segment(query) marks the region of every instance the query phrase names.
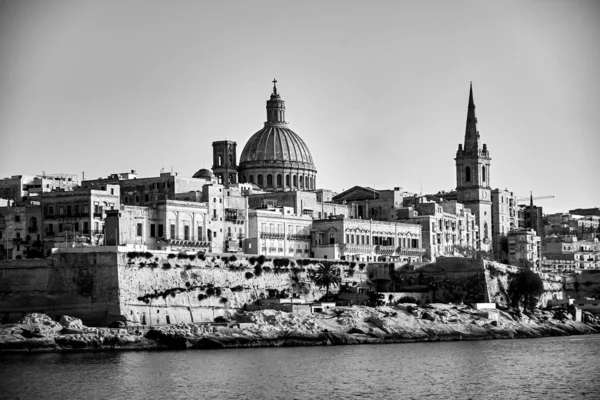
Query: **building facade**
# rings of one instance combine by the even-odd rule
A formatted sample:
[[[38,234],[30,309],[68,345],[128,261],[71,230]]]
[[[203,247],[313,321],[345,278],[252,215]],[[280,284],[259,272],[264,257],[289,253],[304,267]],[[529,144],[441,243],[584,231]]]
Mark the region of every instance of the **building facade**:
[[[492,201],[492,231],[494,259],[503,262],[508,262],[508,232],[519,227],[518,208],[517,200],[512,191],[504,189],[496,189],[491,191]]]
[[[508,253],[509,264],[517,266],[521,265],[526,261],[530,262],[534,268],[538,268],[541,251],[541,238],[537,236],[535,231],[523,229],[516,229],[508,232],[508,237],[509,255]]]
[[[422,261],[425,251],[422,247],[421,225],[396,222],[378,221],[338,217],[325,220],[313,220],[312,239],[312,255],[317,258],[336,259],[355,261],[383,261],[416,262]]]
[[[245,253],[250,254],[261,254],[266,256],[279,257],[310,257],[310,246],[312,218],[306,215],[296,215],[291,207],[279,207],[277,208],[255,209],[250,210],[248,216],[248,237],[245,243]]]

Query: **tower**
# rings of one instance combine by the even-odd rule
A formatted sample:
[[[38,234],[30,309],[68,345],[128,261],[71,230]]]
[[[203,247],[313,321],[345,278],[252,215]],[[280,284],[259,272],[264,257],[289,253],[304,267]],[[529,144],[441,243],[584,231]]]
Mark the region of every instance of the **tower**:
[[[490,158],[486,144],[480,145],[480,136],[477,130],[477,121],[473,96],[472,83],[470,88],[464,145],[459,144],[455,159],[456,163],[457,195],[459,203],[460,201],[475,214],[479,229],[479,249],[486,251],[491,250],[492,227],[492,206],[490,180]]]
[[[237,183],[237,163],[236,142],[227,140],[213,142],[213,164],[212,168],[213,172],[221,184],[226,185]]]

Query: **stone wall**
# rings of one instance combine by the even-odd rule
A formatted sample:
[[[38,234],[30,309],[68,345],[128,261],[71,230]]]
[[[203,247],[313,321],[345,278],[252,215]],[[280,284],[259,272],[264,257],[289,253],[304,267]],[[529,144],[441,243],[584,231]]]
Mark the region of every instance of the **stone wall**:
[[[110,314],[118,314],[118,278],[116,266],[116,252],[96,250],[87,252],[82,248],[82,252],[54,253],[49,259],[17,260],[9,262],[0,262],[0,319],[13,323],[26,313],[37,312],[44,313],[55,318],[65,314],[83,319],[87,325],[104,325]]]
[[[215,317],[226,314],[234,309],[253,304],[259,299],[283,294],[291,297],[296,295],[308,303],[317,300],[325,294],[325,289],[315,285],[311,276],[317,267],[315,264],[299,265],[294,260],[295,266],[276,267],[272,261],[266,261],[261,267],[261,273],[257,277],[256,260],[252,265],[246,256],[235,256],[235,261],[229,261],[226,256],[208,255],[203,260],[192,255],[193,259],[187,259],[173,253],[154,251],[149,258],[142,256],[132,257],[123,252],[118,255],[120,294],[120,310],[128,319],[149,325],[171,323],[213,321]],[[357,266],[350,277],[348,265],[339,265],[342,270],[343,283],[353,286],[368,286],[368,267],[361,271]],[[338,287],[331,287],[330,292],[337,292]]]

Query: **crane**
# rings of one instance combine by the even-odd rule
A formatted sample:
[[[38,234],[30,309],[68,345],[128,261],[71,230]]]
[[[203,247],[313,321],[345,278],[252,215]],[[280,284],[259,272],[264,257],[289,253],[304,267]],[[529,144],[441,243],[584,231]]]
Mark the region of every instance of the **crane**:
[[[555,196],[551,195],[539,196],[533,197],[530,193],[530,196],[528,197],[516,197],[517,203],[524,204],[528,199],[531,203],[534,200],[548,199],[555,198]]]

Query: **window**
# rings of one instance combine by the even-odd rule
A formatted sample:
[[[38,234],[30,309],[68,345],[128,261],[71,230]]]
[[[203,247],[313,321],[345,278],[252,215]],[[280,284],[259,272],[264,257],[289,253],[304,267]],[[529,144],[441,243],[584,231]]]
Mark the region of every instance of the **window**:
[[[202,226],[198,226],[197,231],[198,229],[197,235],[197,239],[198,241],[202,241],[203,236],[202,233]]]
[[[257,183],[259,186],[263,186],[263,177],[262,175],[258,175],[257,178]]]
[[[60,223],[58,225],[58,231],[61,232],[63,231],[63,225],[64,224]]]
[[[296,175],[293,175],[293,187],[297,187],[298,186],[297,177]]]
[[[267,177],[267,186],[271,187],[272,185],[273,187],[273,176],[270,174],[268,174]]]
[[[137,228],[136,235],[138,236],[142,236],[142,223],[137,223]]]
[[[175,224],[170,224],[170,238],[172,239],[176,239],[175,234]]]
[[[185,225],[184,228],[184,240],[190,240],[190,227],[187,225]]]
[[[485,182],[486,180],[486,170],[485,166],[482,166],[482,181]]]
[[[282,176],[283,175],[279,174],[277,176],[277,187],[282,187],[283,185]]]
[[[469,166],[468,165],[465,169],[465,180],[466,182],[470,182],[471,180],[471,170]]]
[[[286,187],[290,187],[290,175],[286,175],[285,178],[285,183]]]
[[[253,175],[249,175],[249,183],[253,184],[254,182],[254,177]]]
[[[150,227],[150,237],[156,237],[156,226],[155,224],[151,224]]]
[[[83,229],[84,233],[88,233],[89,231],[89,223],[86,221],[84,221],[83,224]]]
[[[146,194],[144,196],[144,201],[148,202],[149,200],[149,196],[150,195]]]
[[[219,155],[218,158],[218,164],[216,165],[221,166],[223,165],[223,160],[221,155]]]
[[[159,224],[158,227],[158,237],[163,237],[164,235],[164,226],[163,224]]]
[[[64,206],[59,206],[59,215],[63,215],[65,214],[65,210]]]
[[[140,198],[139,195],[136,195],[135,198],[135,202],[138,203],[140,202]]]

